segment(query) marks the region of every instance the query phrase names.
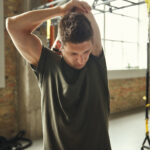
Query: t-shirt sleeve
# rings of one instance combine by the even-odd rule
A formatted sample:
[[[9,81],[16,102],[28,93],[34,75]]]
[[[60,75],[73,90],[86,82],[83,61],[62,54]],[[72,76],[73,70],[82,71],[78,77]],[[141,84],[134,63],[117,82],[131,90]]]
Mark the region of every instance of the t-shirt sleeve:
[[[93,58],[99,66],[102,71],[104,74],[104,76],[108,77],[107,76],[107,67],[105,57],[103,49],[99,56],[93,56]]]
[[[30,64],[31,68],[34,72],[38,80],[38,82],[42,83],[45,71],[49,64],[49,68],[51,64],[52,63],[56,63],[52,60],[54,60],[53,55],[54,57],[54,52],[53,52],[47,48],[43,46],[42,45],[42,50],[40,58],[37,66],[33,66],[35,65]]]

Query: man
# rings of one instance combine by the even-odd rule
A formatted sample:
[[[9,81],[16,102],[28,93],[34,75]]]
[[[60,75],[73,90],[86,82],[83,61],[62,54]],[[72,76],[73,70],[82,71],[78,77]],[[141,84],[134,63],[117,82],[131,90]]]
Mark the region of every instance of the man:
[[[90,6],[86,2],[74,0],[71,1],[62,6],[55,7],[46,9],[27,12],[7,19],[7,29],[16,47],[20,53],[31,66],[35,72],[38,80],[41,92],[42,107],[43,140],[44,144],[44,150],[111,150],[108,132],[109,101],[109,96],[105,58],[102,48],[100,34],[98,27],[94,18],[92,15]],[[47,20],[57,16],[62,16],[59,26],[59,34],[62,45],[61,52],[62,50],[62,57],[42,46],[42,43],[38,37],[32,33],[40,24]],[[75,13],[71,11],[75,9]]]

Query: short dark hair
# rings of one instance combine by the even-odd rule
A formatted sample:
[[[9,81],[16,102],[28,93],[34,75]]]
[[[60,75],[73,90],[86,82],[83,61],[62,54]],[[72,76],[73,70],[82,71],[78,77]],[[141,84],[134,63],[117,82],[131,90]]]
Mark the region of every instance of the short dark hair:
[[[66,42],[77,43],[81,43],[85,41],[92,40],[93,34],[93,30],[91,25],[87,17],[81,13],[77,12],[71,12],[67,14],[60,20],[59,26],[59,30],[60,38],[62,42],[62,44],[65,44]]]

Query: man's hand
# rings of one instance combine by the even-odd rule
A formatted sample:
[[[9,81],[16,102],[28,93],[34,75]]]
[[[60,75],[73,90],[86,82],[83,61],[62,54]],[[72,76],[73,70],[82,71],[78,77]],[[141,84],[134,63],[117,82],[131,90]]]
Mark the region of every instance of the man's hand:
[[[91,11],[91,7],[90,6],[87,2],[75,0],[72,0],[70,1],[62,6],[61,5],[62,12],[62,16],[63,16],[68,13],[72,11],[74,9],[76,9],[76,11],[84,13],[89,13]]]

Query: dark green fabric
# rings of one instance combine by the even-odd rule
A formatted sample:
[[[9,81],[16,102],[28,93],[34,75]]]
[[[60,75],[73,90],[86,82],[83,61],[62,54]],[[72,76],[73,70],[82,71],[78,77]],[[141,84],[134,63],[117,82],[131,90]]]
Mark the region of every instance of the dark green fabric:
[[[42,52],[39,63],[37,68],[31,65],[34,70],[36,74],[41,92],[41,102],[42,116],[43,132],[44,150],[111,150],[108,132],[109,103],[109,94],[108,87],[106,65],[103,51],[99,57],[97,57],[90,55],[89,59],[86,65],[83,69],[79,70],[74,69],[67,65],[61,56],[59,56],[53,52],[44,47],[43,46]]]

